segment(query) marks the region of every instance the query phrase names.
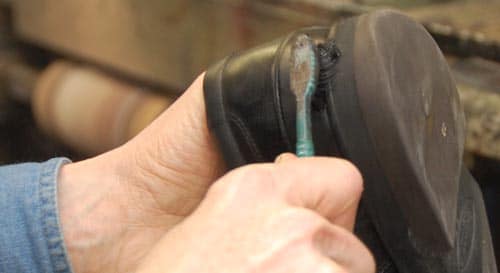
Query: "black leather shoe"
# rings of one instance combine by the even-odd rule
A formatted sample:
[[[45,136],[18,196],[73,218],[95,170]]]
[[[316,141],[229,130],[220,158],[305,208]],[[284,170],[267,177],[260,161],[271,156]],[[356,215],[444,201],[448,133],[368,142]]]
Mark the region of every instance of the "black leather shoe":
[[[482,197],[475,181],[462,166],[464,135],[464,119],[455,85],[446,62],[437,45],[421,25],[401,14],[390,11],[379,11],[343,21],[330,28],[320,27],[301,29],[281,39],[241,53],[232,55],[211,67],[205,76],[204,89],[209,126],[219,142],[219,146],[229,168],[256,162],[272,161],[280,152],[294,152],[295,141],[296,99],[290,89],[290,63],[292,45],[299,34],[307,34],[316,44],[320,70],[317,90],[313,99],[312,123],[314,144],[318,155],[337,156],[349,159],[360,169],[365,181],[365,189],[356,226],[356,233],[365,242],[375,255],[379,272],[423,273],[440,272],[497,272]]]

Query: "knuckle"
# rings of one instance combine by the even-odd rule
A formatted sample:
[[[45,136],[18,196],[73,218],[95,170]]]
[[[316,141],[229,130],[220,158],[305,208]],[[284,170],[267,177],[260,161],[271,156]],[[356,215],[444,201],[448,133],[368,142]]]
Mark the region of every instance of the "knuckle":
[[[376,271],[376,263],[374,258],[370,251],[369,251],[367,247],[364,247],[364,248],[358,251],[357,260],[357,262],[351,264],[352,271],[357,272],[375,273]]]
[[[373,255],[365,245],[364,258],[364,259],[366,262],[365,268],[362,269],[362,272],[373,273],[377,272],[376,271],[376,263],[375,259]]]
[[[342,267],[337,266],[335,267],[331,266],[329,271],[327,272],[336,273],[353,273],[351,272],[346,269]]]
[[[236,195],[241,192],[246,192],[250,191],[254,193],[262,191],[262,189],[272,182],[272,177],[269,170],[260,164],[255,164],[238,168],[228,173],[221,179],[212,185],[208,191],[207,195],[220,197],[230,195]]]
[[[321,229],[328,224],[327,220],[318,215],[310,210],[298,208],[293,208],[282,212],[280,217],[278,217],[277,221],[282,228],[286,230],[289,235],[293,237],[299,237],[301,238],[308,237],[312,239],[317,230]]]
[[[343,176],[350,179],[346,179],[353,188],[353,189],[357,194],[361,195],[364,186],[363,185],[363,178],[361,173],[357,167],[351,162],[347,160],[343,159],[339,159],[340,168],[342,171]]]
[[[229,192],[229,186],[231,186],[230,179],[229,181],[225,179],[225,176],[224,176],[211,185],[207,192],[206,197],[208,198],[212,198],[219,199],[221,198]]]
[[[241,168],[236,171],[236,174],[240,183],[244,186],[251,184],[262,185],[260,184],[265,185],[265,181],[269,180],[271,178],[269,169],[266,168],[262,165],[257,164],[253,165],[249,165]]]
[[[234,181],[232,181],[233,186],[235,191],[243,191],[249,193],[260,193],[264,191],[271,185],[273,181],[273,177],[270,170],[266,166],[259,164],[249,165],[236,170],[235,175]]]
[[[323,257],[321,257],[320,262],[316,263],[318,264],[318,268],[313,271],[320,273],[350,273],[350,272],[341,266],[327,258]]]
[[[320,216],[313,212],[309,210],[296,208],[297,209],[293,209],[291,213],[289,214],[289,218],[298,222],[308,224],[306,225],[312,226],[316,226],[322,223],[324,221],[323,220]]]
[[[375,272],[375,261],[372,254],[363,242],[353,234],[339,227],[331,226],[329,228],[320,230],[314,236],[313,243],[317,248],[321,250],[333,261],[339,263],[346,272],[362,272],[371,273]]]

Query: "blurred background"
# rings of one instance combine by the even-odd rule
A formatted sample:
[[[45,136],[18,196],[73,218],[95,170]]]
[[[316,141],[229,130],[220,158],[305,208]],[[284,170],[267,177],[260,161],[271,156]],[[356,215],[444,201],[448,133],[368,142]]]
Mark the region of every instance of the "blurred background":
[[[467,118],[467,134],[465,162],[481,185],[487,206],[498,259],[500,248],[500,0],[297,0],[0,0],[0,165],[25,161],[42,161],[59,155],[78,160],[98,154],[118,146],[135,135],[173,102],[197,75],[209,65],[228,54],[277,38],[299,27],[314,25],[330,25],[343,18],[380,8],[398,9],[420,21],[431,33],[447,57],[458,87]]]

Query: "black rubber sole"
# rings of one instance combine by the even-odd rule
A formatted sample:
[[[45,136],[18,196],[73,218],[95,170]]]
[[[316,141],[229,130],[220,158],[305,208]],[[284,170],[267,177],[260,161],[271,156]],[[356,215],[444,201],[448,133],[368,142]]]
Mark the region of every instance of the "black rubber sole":
[[[462,156],[464,140],[464,119],[457,91],[446,61],[436,43],[422,26],[407,17],[393,11],[382,11],[347,20],[337,26],[333,37],[342,55],[336,66],[331,91],[328,95],[329,116],[342,156],[352,160],[362,173],[365,181],[363,204],[383,244],[400,272],[494,272],[495,266],[487,224],[481,222],[485,219],[482,197],[474,180],[462,167]]]

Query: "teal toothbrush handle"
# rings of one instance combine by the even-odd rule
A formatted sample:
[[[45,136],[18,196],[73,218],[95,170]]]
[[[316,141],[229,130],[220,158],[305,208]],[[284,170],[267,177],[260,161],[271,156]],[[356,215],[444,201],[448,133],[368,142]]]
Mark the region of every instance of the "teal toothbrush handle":
[[[302,157],[314,156],[315,152],[312,134],[311,115],[311,102],[316,89],[319,71],[319,66],[315,43],[306,35],[298,35],[292,49],[290,79],[290,83],[291,91],[295,94],[296,100],[296,134],[297,138],[296,147],[296,152],[297,156]]]

